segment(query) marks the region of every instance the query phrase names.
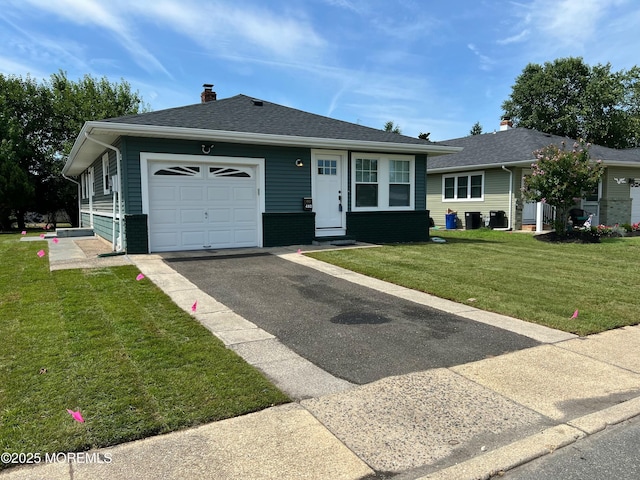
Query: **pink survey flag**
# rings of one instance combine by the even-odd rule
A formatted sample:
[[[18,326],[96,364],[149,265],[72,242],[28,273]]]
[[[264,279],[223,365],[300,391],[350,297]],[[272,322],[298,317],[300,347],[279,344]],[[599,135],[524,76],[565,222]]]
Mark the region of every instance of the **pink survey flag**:
[[[197,299],[193,304],[191,308],[192,312],[196,312],[197,306]]]
[[[298,255],[299,254],[303,253],[302,252],[300,248],[297,250]]]
[[[45,238],[45,234],[40,234],[40,238],[44,239]]]
[[[572,319],[578,318],[578,309],[576,309],[573,314],[571,318]]]
[[[37,253],[38,256],[42,258],[44,255],[45,257],[45,251],[43,250],[39,250]]]
[[[57,238],[53,238],[53,240],[52,240],[54,244],[58,244],[59,243],[59,239]]]
[[[22,235],[26,235],[27,232],[26,231],[22,231],[21,234]]]
[[[141,273],[139,273],[136,278],[137,281],[139,281],[145,278],[145,276]]]
[[[77,421],[81,423],[84,423],[85,421],[81,414],[79,410],[78,411],[74,411],[69,409],[67,409],[67,412]]]

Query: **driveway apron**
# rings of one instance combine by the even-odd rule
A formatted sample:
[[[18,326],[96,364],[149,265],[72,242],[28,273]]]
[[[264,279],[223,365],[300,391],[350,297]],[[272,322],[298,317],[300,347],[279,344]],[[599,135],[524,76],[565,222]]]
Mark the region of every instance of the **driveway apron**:
[[[535,346],[540,342],[511,332],[463,318],[368,288],[265,253],[244,255],[164,258],[169,265],[205,292],[237,313],[278,338],[281,342],[300,355],[335,376],[357,384],[369,383],[386,377],[442,367],[449,367]]]

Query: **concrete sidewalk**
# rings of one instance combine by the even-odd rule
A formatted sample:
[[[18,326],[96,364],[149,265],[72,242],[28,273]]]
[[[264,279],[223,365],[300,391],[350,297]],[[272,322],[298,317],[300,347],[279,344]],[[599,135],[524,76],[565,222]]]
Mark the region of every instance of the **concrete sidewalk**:
[[[60,463],[18,467],[0,474],[0,478],[94,479],[156,478],[249,479],[346,479],[379,478],[410,479],[423,478],[444,479],[487,478],[574,442],[614,424],[640,414],[640,325],[582,338],[422,294],[318,262],[296,253],[297,247],[270,251],[287,259],[395,295],[535,338],[544,345],[470,363],[391,377],[358,387],[328,374],[284,346],[274,336],[241,317],[195,287],[154,254],[122,258],[132,262],[188,313],[195,298],[199,303],[194,316],[226,344],[266,374],[276,385],[298,401],[293,403],[183,431],[89,452],[88,457],[65,463],[70,458],[60,455]],[[70,239],[60,239],[59,245],[50,245],[50,261],[55,262],[53,250]]]

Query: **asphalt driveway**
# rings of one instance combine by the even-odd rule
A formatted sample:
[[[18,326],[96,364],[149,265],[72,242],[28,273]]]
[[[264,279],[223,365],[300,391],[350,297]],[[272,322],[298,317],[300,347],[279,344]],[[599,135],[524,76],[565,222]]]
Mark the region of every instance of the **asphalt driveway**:
[[[205,292],[237,313],[273,335],[295,352],[337,377],[359,384],[367,383],[390,376],[441,367],[448,367],[539,345],[537,341],[511,332],[463,318],[368,288],[268,254],[260,254],[196,257],[165,257],[165,262]]]

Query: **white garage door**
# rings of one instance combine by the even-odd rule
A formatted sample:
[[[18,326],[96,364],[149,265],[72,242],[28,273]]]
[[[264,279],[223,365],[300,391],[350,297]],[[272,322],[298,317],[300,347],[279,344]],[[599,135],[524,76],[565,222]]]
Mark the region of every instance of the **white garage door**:
[[[259,209],[258,209],[256,172],[255,167],[217,164],[197,164],[161,162],[149,163],[149,225],[150,249],[155,252],[217,248],[249,247],[259,245],[258,232]]]

